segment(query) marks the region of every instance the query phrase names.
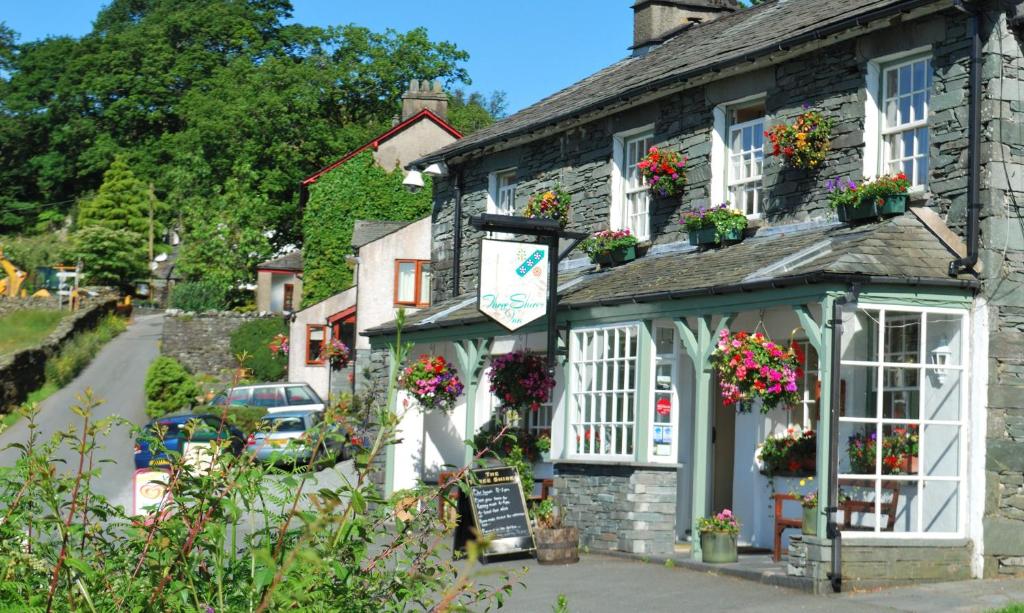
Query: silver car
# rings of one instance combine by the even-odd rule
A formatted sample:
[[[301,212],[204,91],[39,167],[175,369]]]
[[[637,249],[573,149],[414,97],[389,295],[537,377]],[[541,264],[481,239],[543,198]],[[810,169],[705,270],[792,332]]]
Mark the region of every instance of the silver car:
[[[278,463],[308,463],[315,448],[319,447],[316,456],[317,461],[338,460],[347,459],[345,440],[338,429],[323,423],[323,412],[318,410],[298,410],[269,413],[261,419],[261,424],[256,431],[249,436],[246,442],[246,451],[253,454],[258,461],[266,463],[272,461]]]
[[[215,406],[222,406],[226,404],[234,406],[250,406],[266,408],[269,413],[275,413],[294,410],[309,410],[324,411],[325,403],[307,383],[268,383],[264,384],[240,385],[216,396],[210,403]]]

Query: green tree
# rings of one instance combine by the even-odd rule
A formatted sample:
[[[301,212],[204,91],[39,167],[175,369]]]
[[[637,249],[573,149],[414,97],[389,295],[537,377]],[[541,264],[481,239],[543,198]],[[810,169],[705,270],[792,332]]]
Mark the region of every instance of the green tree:
[[[465,136],[469,134],[492,124],[498,119],[505,115],[507,104],[507,97],[504,91],[494,91],[489,99],[479,92],[473,92],[467,97],[464,91],[456,90],[449,98],[448,121]]]
[[[352,253],[351,244],[353,226],[355,219],[397,220],[416,220],[430,213],[432,192],[429,182],[419,193],[411,193],[402,188],[404,173],[399,169],[389,172],[377,165],[371,153],[365,152],[319,178],[309,189],[309,197],[302,220],[304,237],[303,250],[304,273],[303,284],[303,305],[310,305],[347,289],[352,283],[352,272],[346,261],[346,256]]]
[[[99,226],[118,231],[129,231],[141,236],[147,236],[149,232],[149,210],[152,202],[146,185],[135,176],[122,156],[117,156],[104,175],[103,182],[95,196],[82,202],[78,214],[78,226],[82,228],[90,226]]]
[[[101,226],[89,226],[78,231],[73,235],[74,254],[82,263],[86,284],[115,286],[124,289],[130,288],[135,280],[145,276],[148,272],[145,265],[146,257],[141,236],[131,231],[119,231]]]

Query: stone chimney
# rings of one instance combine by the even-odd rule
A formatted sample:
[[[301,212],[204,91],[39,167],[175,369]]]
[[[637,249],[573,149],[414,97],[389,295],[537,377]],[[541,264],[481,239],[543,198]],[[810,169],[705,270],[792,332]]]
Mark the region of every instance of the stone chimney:
[[[634,16],[634,42],[631,48],[635,55],[642,55],[661,42],[684,27],[693,24],[706,22],[741,9],[737,0],[636,0],[633,6]]]
[[[443,90],[439,81],[414,80],[410,82],[408,90],[402,95],[402,108],[401,121],[406,120],[422,110],[427,109],[442,119],[447,119],[448,99],[447,95]]]

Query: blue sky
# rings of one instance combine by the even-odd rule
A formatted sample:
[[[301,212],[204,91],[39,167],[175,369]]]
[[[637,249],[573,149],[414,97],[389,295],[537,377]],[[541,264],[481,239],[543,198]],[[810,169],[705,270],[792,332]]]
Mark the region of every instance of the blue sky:
[[[514,112],[626,56],[632,40],[632,0],[601,0],[595,3],[579,3],[560,0],[521,0],[509,3],[490,0],[451,0],[447,2],[400,0],[293,0],[296,22],[312,25],[333,25],[355,23],[379,32],[388,27],[403,31],[419,26],[427,27],[432,40],[449,40],[470,53],[471,58],[465,65],[474,83],[466,89],[487,94],[502,89],[508,94],[509,111]],[[90,30],[92,20],[105,0],[0,0],[0,19],[19,33],[22,42],[52,35],[81,36]]]

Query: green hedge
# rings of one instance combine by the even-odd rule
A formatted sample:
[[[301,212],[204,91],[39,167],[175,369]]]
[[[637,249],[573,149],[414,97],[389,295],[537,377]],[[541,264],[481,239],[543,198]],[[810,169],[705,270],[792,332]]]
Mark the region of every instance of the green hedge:
[[[175,284],[171,292],[170,303],[172,307],[186,311],[201,312],[212,310],[224,310],[228,305],[228,292],[226,287],[221,284],[209,281],[195,281],[193,282],[183,282]]]
[[[232,355],[238,356],[244,352],[246,357],[243,367],[251,369],[254,380],[258,382],[271,382],[283,379],[286,373],[287,357],[282,355],[274,357],[268,346],[275,335],[289,333],[283,318],[263,318],[245,322],[231,335],[230,348]]]
[[[147,402],[146,407],[146,412],[149,417],[156,418],[183,409],[189,408],[195,401],[196,397],[201,394],[201,390],[189,372],[176,359],[165,356],[159,356],[150,366],[147,372],[145,388]]]

